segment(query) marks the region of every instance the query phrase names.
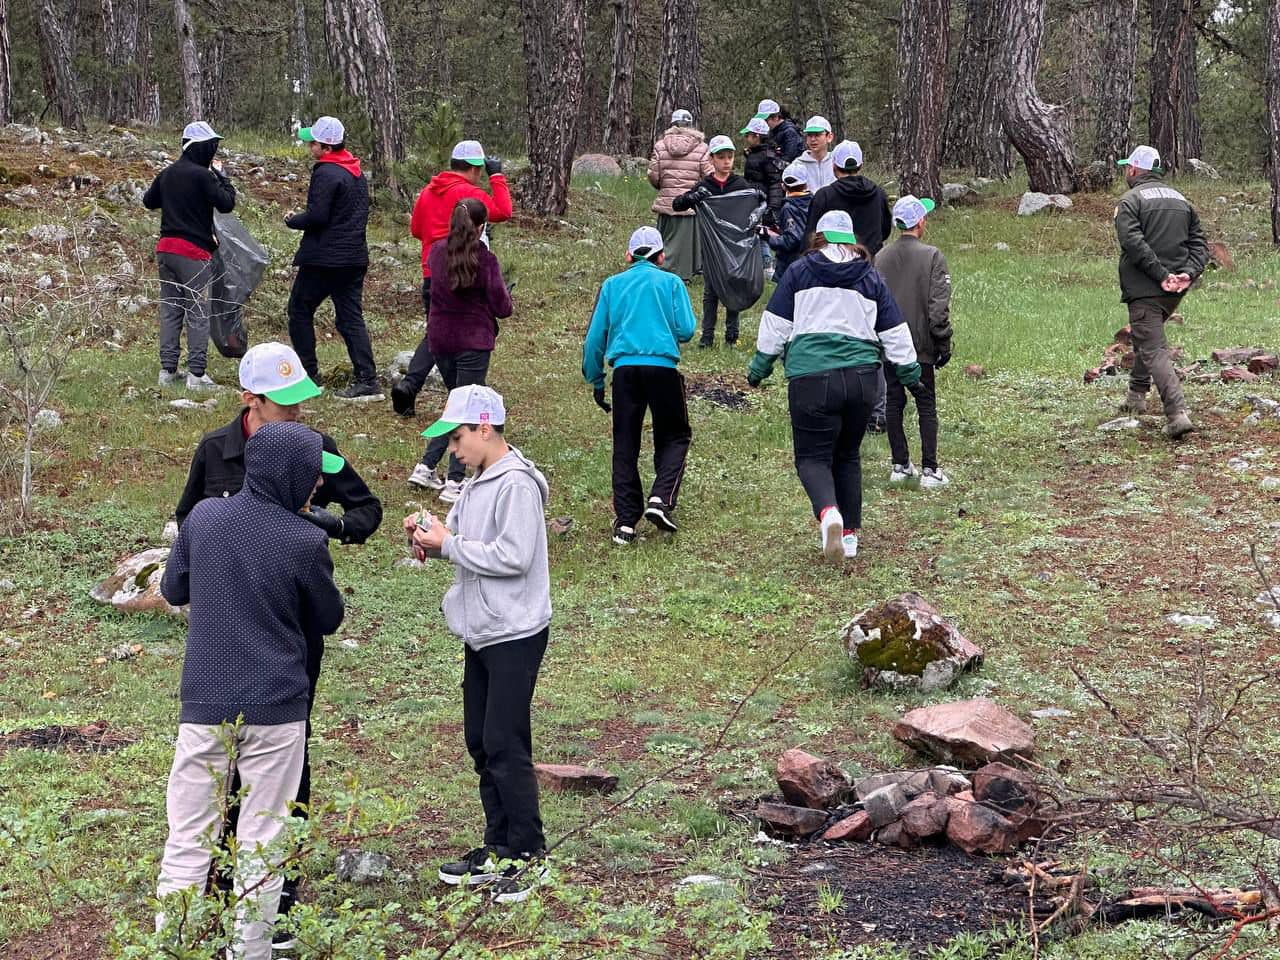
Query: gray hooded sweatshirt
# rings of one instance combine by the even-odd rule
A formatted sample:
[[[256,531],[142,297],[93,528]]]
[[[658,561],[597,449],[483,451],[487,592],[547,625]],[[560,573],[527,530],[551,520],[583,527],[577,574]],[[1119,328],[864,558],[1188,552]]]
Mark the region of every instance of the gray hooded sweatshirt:
[[[468,482],[445,520],[453,536],[445,540],[441,555],[455,565],[457,577],[443,599],[443,610],[450,630],[474,650],[530,636],[549,626],[551,611],[545,511],[549,490],[545,476],[513,446],[509,453]]]

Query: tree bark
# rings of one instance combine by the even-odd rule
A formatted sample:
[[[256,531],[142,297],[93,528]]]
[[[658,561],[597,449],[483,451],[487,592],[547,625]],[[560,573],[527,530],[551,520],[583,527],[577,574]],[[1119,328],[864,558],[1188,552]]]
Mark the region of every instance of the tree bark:
[[[1003,121],[1012,142],[1027,167],[1030,190],[1052,194],[1073,192],[1075,186],[1072,135],[1067,111],[1061,106],[1044,102],[1037,93],[1036,80],[1041,60],[1044,28],[1045,0],[1007,0],[1002,74],[1006,93],[1003,104]]]
[[[79,129],[84,129],[83,105],[78,87],[79,80],[75,73],[73,63],[73,48],[53,0],[39,0],[38,16],[46,78],[63,125]]]
[[[1198,90],[1195,59],[1195,20],[1200,4],[1199,0],[1151,0],[1151,29],[1149,130],[1150,142],[1161,154],[1162,166],[1167,170],[1179,169],[1189,157],[1199,154]],[[1187,153],[1189,147],[1195,147],[1195,153]]]
[[[577,143],[578,123],[583,93],[586,22],[586,0],[520,0],[523,32],[523,47],[526,65],[527,139],[530,168],[525,184],[524,206],[543,216],[560,216],[567,210],[569,181]]]
[[[367,87],[358,29],[349,0],[324,0],[324,24],[325,40],[331,66],[342,79],[347,92],[356,99],[363,100],[367,97]]]
[[[1004,14],[997,0],[965,0],[966,17],[956,67],[943,143],[943,162],[949,166],[972,168],[978,176],[1006,178],[1010,174],[1001,106],[1000,67]]]
[[[187,121],[204,119],[203,85],[194,26],[186,0],[174,0],[175,22],[179,46],[179,56]]]
[[[1112,0],[1102,5],[1102,53],[1099,71],[1096,76],[1094,98],[1097,106],[1094,156],[1108,164],[1108,172],[1114,172],[1115,161],[1128,155],[1130,148],[1130,124],[1134,102],[1134,88],[1139,38],[1138,0]]]
[[[305,0],[295,0],[294,4],[293,27],[291,35],[291,44],[293,51],[294,78],[297,82],[297,92],[305,96],[311,92],[311,62],[307,15]]]
[[[1265,39],[1267,52],[1266,73],[1266,99],[1268,116],[1270,176],[1272,188],[1271,209],[1271,219],[1274,244],[1280,246],[1280,0],[1270,0]]]
[[[949,38],[950,0],[902,0],[897,50],[898,86],[894,114],[894,152],[902,192],[941,200],[940,156],[945,107],[945,84]]]
[[[1197,44],[1198,36],[1194,15],[1199,6],[1198,0],[1187,19],[1185,32],[1179,58],[1179,87],[1178,91],[1179,127],[1182,143],[1182,153],[1185,158],[1201,158],[1203,153],[1199,112],[1200,97],[1198,78],[1198,55]]]
[[[697,125],[704,122],[699,81],[700,59],[700,46],[698,24],[698,0],[663,0],[662,52],[656,100],[653,139],[658,140],[669,125],[672,112],[676,109],[685,109],[691,112]]]
[[[225,74],[226,46],[226,34],[218,31],[205,46],[201,59],[201,74],[202,104],[204,111],[204,119],[211,121],[223,118],[226,109],[227,89]]]
[[[389,40],[385,17],[379,0],[356,0],[362,36],[362,50],[366,64],[366,90],[369,118],[374,141],[373,150],[380,181],[395,187],[394,164],[405,158],[405,148],[398,104],[398,86],[394,57]]]
[[[636,23],[638,0],[612,0],[614,20],[612,76],[607,106],[607,122],[604,144],[605,152],[618,155],[630,155],[632,151],[631,139],[636,38]]]
[[[827,8],[827,0],[813,0],[812,7],[813,21],[818,28],[823,67],[824,107],[828,119],[838,140],[846,136],[838,80],[841,73],[837,59]]]
[[[0,126],[12,122],[12,82],[10,64],[10,44],[8,0],[0,0]]]

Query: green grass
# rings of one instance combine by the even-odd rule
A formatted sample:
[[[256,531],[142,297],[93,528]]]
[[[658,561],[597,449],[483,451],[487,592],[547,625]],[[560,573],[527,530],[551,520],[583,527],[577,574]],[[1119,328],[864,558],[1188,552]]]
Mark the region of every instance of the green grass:
[[[674,880],[703,871],[745,882],[781,854],[752,844],[755,828],[730,814],[732,804],[768,792],[778,751],[799,744],[858,773],[916,762],[888,733],[903,708],[953,697],[988,694],[1016,711],[1065,706],[1074,717],[1039,725],[1042,763],[1070,760],[1081,787],[1103,781],[1134,764],[1134,744],[1119,741],[1066,668],[1077,661],[1122,705],[1164,727],[1180,720],[1192,641],[1162,621],[1170,611],[1216,612],[1224,626],[1210,635],[1213,667],[1232,676],[1275,663],[1276,640],[1257,620],[1247,542],[1275,551],[1275,499],[1222,467],[1229,456],[1276,440],[1242,431],[1244,387],[1190,384],[1189,399],[1209,429],[1175,450],[1152,433],[1098,434],[1119,398],[1118,384],[1082,385],[1080,377],[1126,319],[1116,291],[1114,242],[1094,206],[1050,218],[1014,218],[1017,188],[1002,185],[985,205],[935,216],[929,237],[947,253],[954,280],[955,361],[940,376],[943,461],[955,482],[940,494],[889,488],[887,443],[871,436],[863,447],[866,518],[860,558],[842,570],[818,564],[815,530],[792,466],[784,387],[778,376],[739,413],[691,400],[694,441],[674,540],[648,533],[629,551],[610,546],[609,424],[580,378],[580,345],[599,280],[621,266],[626,234],[650,217],[647,183],[577,184],[567,222],[554,230],[499,226],[494,247],[518,280],[515,317],[504,323],[489,381],[508,398],[510,438],[541,466],[552,484],[548,516],[574,516],[572,532],[550,543],[555,621],[534,709],[536,752],[548,760],[603,763],[622,776],[622,791],[710,744],[741,698],[752,694],[721,750],[573,837],[561,850],[566,888],[544,905],[483,922],[468,939],[477,957],[483,944],[589,940],[592,916],[605,925],[696,931],[742,956],[764,956],[752,924],[773,915],[746,897],[734,911],[675,892]],[[232,417],[237,402],[226,395],[214,411],[174,411],[155,389],[154,324],[147,313],[117,320],[127,349],[115,353],[93,342],[76,354],[53,400],[67,426],[43,439],[38,525],[0,544],[0,574],[17,585],[0,603],[0,730],[104,719],[137,742],[101,757],[9,749],[0,753],[0,813],[27,832],[23,850],[0,828],[0,946],[28,942],[83,914],[144,924],[164,832],[164,790],[177,712],[184,629],[177,622],[115,613],[93,604],[86,591],[120,557],[153,544],[180,491],[196,437]],[[440,940],[457,907],[435,902],[434,861],[477,840],[480,809],[459,729],[461,649],[437,612],[451,569],[400,570],[399,518],[418,502],[403,484],[442,393],[426,391],[417,424],[323,399],[308,405],[307,421],[331,433],[385,503],[385,528],[364,548],[334,546],[338,581],[347,592],[348,618],[327,649],[312,746],[317,801],[351,796],[370,822],[399,821],[399,832],[366,844],[390,854],[396,882],[362,889],[333,881],[331,849],[304,863],[310,901],[334,913],[398,901],[403,932],[384,930],[392,957]],[[986,665],[947,694],[886,696],[860,690],[838,639],[839,627],[864,605],[910,588],[923,593],[986,650]],[[1280,339],[1279,264],[1263,242],[1265,210],[1213,203],[1240,190],[1263,200],[1262,186],[1186,183],[1212,234],[1231,243],[1239,271],[1213,274],[1184,303],[1185,326],[1170,329],[1189,354]],[[414,346],[421,332],[416,245],[377,251],[366,307],[379,360]],[[286,266],[296,238],[279,224],[279,209],[248,198],[241,215],[276,257],[248,315],[254,339],[285,338]],[[1139,958],[1189,946],[1165,924],[1135,924],[1052,945],[1042,956]],[[545,795],[544,817],[553,840],[601,811],[601,799]],[[688,351],[684,372],[744,378],[747,350]],[[1273,741],[1274,692],[1264,689],[1243,733],[1261,756]],[[937,957],[1031,956],[990,939],[959,942]],[[321,366],[340,369],[346,353],[323,314]],[[125,224],[130,250],[143,251],[155,223],[142,217]],[[370,229],[373,243],[404,240],[404,225],[390,215]],[[843,953],[825,947],[795,956],[898,957],[890,946]],[[121,642],[143,643],[143,655],[123,662],[94,662]],[[1208,880],[1232,873],[1230,858],[1215,855],[1202,865]],[[1091,838],[1066,855],[1106,856],[1108,842]],[[342,811],[319,818],[327,835],[347,833]],[[235,364],[215,357],[211,376],[232,383]],[[744,315],[744,341],[752,342],[763,302]],[[1117,851],[1113,870],[1126,877],[1137,869]],[[986,379],[964,377],[965,364],[983,364]],[[566,945],[537,956],[584,956]],[[5,227],[35,222],[3,212]]]

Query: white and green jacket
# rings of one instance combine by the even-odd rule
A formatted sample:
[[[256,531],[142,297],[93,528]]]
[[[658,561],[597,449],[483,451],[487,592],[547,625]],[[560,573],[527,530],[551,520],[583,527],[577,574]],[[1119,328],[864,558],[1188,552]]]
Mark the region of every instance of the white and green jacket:
[[[910,331],[881,276],[865,261],[842,246],[833,245],[799,258],[788,269],[770,299],[760,322],[756,353],[750,365],[748,377],[755,384],[769,376],[778,356],[782,356],[787,380],[835,369],[888,362],[903,386],[913,386],[922,376]]]

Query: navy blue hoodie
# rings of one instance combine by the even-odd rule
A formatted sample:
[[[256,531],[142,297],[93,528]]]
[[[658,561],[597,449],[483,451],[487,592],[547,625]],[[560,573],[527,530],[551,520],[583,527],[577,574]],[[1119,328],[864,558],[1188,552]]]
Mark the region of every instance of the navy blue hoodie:
[[[174,543],[161,584],[162,595],[173,605],[190,604],[190,623],[182,676],[180,722],[211,725],[233,721],[242,713],[246,724],[273,725],[308,719],[309,706],[308,649],[336,630],[343,620],[344,604],[335,583],[325,532],[299,515],[320,476],[322,442],[320,434],[298,423],[268,423],[259,428],[244,446],[245,476],[243,489],[232,497],[201,500],[191,511]]]

